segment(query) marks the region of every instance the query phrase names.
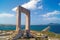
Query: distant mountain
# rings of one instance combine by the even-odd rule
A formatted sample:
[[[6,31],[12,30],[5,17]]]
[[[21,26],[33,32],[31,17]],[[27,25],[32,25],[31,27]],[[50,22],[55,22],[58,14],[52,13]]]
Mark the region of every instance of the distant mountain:
[[[59,23],[50,23],[47,25],[60,25]]]
[[[0,24],[0,26],[10,26],[14,24],[12,24]]]

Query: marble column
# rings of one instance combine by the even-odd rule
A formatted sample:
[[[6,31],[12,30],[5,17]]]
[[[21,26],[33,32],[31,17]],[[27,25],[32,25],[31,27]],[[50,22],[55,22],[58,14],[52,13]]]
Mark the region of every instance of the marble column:
[[[30,32],[30,12],[27,12],[26,15],[26,23],[25,30],[29,32]]]
[[[20,31],[21,23],[21,14],[20,7],[18,7],[16,11],[16,31]]]
[[[26,15],[26,24],[25,28],[26,34],[25,33],[26,37],[30,37],[30,12],[27,12]]]

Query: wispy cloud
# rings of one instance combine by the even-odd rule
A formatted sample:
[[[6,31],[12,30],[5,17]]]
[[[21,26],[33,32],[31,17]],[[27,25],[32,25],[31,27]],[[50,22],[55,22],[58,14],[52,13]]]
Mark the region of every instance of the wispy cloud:
[[[22,5],[22,7],[29,9],[33,9],[37,8],[37,3],[41,1],[42,0],[30,0],[29,2]]]
[[[46,23],[56,23],[54,22],[59,23],[60,19],[59,17],[60,15],[60,11],[54,10],[56,11],[49,12],[45,14],[41,15],[39,15],[39,20],[40,18],[41,22]]]
[[[55,15],[59,15],[60,13],[60,11],[55,10],[55,11],[47,13],[41,16],[46,17],[54,17]]]
[[[37,8],[39,9],[43,9],[43,6],[42,5]]]
[[[0,13],[0,17],[13,17],[15,15],[8,13]]]
[[[16,11],[17,7],[16,7],[12,9],[12,11]]]

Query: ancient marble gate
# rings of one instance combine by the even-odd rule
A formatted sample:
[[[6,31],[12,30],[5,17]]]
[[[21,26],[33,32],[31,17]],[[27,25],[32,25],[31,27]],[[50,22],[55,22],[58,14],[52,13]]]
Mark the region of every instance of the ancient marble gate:
[[[15,8],[16,14],[16,30],[17,34],[15,38],[18,39],[16,38],[21,37],[22,34],[26,36],[27,37],[31,36],[30,35],[30,11],[20,6],[18,6],[16,10]],[[26,19],[25,28],[25,34],[22,33],[21,26],[21,12],[22,12],[26,15]]]

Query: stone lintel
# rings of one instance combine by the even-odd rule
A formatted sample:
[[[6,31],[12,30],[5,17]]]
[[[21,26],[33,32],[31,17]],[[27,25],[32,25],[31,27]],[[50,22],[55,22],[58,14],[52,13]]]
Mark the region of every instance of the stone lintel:
[[[20,6],[18,6],[17,11],[19,9],[21,12],[26,13],[24,14],[31,12],[29,10]]]

